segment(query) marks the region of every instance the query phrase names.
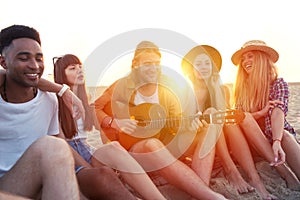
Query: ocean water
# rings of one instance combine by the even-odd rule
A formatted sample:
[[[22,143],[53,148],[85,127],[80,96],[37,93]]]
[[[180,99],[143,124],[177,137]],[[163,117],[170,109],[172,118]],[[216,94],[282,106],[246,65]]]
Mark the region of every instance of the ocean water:
[[[298,134],[299,133],[300,135],[300,82],[296,82],[298,83],[289,83],[289,89],[290,93],[289,100],[289,109],[287,117],[287,119],[294,127]]]

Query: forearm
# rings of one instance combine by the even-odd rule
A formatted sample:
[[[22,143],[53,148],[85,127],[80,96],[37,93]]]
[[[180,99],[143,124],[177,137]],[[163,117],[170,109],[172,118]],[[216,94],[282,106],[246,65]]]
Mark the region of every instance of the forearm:
[[[113,117],[113,115],[111,113],[110,102],[112,97],[111,96],[109,92],[105,92],[103,95],[98,98],[95,102],[95,114],[100,126],[101,126],[104,119],[108,117],[108,116]]]
[[[41,90],[50,92],[57,93],[62,89],[62,85],[60,84],[55,83],[47,80],[43,78],[41,78],[38,84],[38,88]],[[2,69],[0,69],[0,86],[2,85],[5,79],[6,70]]]
[[[271,115],[271,122],[272,136],[273,140],[277,139],[281,140],[282,138],[284,127],[284,115],[283,111],[279,108],[274,108]]]
[[[264,116],[262,115],[261,111],[259,111],[255,112],[251,113],[251,114],[255,120],[257,120],[261,118],[262,117]]]
[[[62,85],[60,84],[55,83],[42,78],[41,78],[38,84],[38,88],[41,90],[50,92],[57,93],[62,89]]]

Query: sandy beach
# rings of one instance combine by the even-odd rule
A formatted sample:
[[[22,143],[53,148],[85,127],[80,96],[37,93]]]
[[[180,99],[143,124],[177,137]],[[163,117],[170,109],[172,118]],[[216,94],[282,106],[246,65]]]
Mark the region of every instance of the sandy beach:
[[[268,191],[272,194],[276,196],[281,200],[293,200],[300,199],[300,191],[294,191],[288,188],[287,187],[285,182],[276,171],[275,169],[271,167],[268,163],[259,159],[254,159],[259,161],[256,162],[256,167]],[[238,194],[232,186],[228,182],[224,175],[222,167],[215,167],[212,180],[210,186],[213,190],[222,194],[227,198],[233,200],[257,200],[261,199],[259,195],[256,191],[250,193],[242,194]],[[288,120],[294,127],[298,134],[300,132],[300,111],[299,107],[300,103],[300,83],[289,83],[290,93]],[[169,185],[166,185],[158,187],[166,197],[171,200],[179,200],[190,199],[190,197],[182,192],[177,190],[173,186]],[[246,178],[239,166],[238,168],[246,181]],[[215,164],[220,166],[220,162]],[[300,138],[300,135],[297,136]]]

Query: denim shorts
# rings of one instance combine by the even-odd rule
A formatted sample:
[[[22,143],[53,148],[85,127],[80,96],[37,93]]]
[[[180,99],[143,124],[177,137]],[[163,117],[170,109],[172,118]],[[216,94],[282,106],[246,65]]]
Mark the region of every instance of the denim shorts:
[[[91,148],[84,140],[80,139],[75,139],[67,141],[70,146],[87,162],[90,164],[91,162],[92,153],[91,155],[92,150]],[[83,168],[84,168],[83,166],[75,165],[75,172],[77,173]]]

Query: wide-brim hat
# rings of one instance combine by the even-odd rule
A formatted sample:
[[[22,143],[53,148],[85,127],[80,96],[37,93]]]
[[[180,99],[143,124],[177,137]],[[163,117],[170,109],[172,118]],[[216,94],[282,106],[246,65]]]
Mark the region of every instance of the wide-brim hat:
[[[222,59],[221,55],[219,51],[213,47],[208,45],[200,45],[193,48],[186,54],[182,60],[182,69],[184,73],[188,73],[192,71],[193,67],[193,63],[196,57],[200,54],[204,53],[208,55],[214,64],[214,65],[217,69],[219,72],[221,69],[222,63]]]
[[[271,60],[275,63],[278,61],[279,57],[279,55],[277,51],[267,45],[264,41],[258,40],[251,40],[247,42],[241,47],[241,48],[232,55],[231,60],[234,65],[238,65],[242,55],[247,52],[250,51],[254,50],[257,51],[261,51],[267,54]]]

